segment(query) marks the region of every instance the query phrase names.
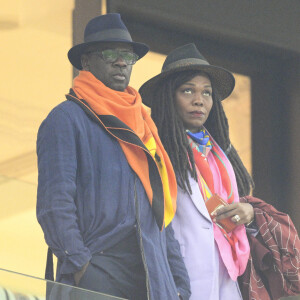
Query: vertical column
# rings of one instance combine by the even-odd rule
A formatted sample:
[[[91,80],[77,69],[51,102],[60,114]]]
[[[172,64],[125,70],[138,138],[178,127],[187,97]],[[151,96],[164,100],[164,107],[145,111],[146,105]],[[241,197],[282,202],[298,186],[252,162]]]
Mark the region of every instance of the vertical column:
[[[276,67],[254,75],[252,79],[252,145],[253,169],[254,179],[256,186],[254,194],[258,197],[273,205],[279,210],[289,214],[299,232],[300,229],[300,207],[299,203],[300,195],[300,136],[299,132],[300,124],[300,87],[299,83],[300,77],[300,68],[299,57],[292,58],[286,61],[282,60],[277,62]]]
[[[73,45],[75,45],[83,42],[84,32],[85,27],[89,20],[93,18],[102,14],[102,1],[100,0],[75,0],[75,2],[73,14]],[[78,70],[74,68],[73,69],[73,77],[74,77],[78,74]]]
[[[283,172],[286,167],[282,162],[282,158],[284,151],[282,143],[283,131],[285,124],[285,119],[283,110],[282,97],[283,92],[279,83],[283,73],[275,66],[267,70],[262,70],[253,75],[251,80],[252,112],[252,156],[253,176],[255,183],[254,195],[273,205],[281,211],[284,207],[281,199],[285,192],[286,187],[283,182],[284,178]]]
[[[286,148],[286,154],[283,159],[287,169],[286,176],[286,180],[285,184],[289,187],[286,194],[282,199],[282,201],[286,207],[286,209],[290,215],[299,233],[300,233],[300,157],[300,103],[300,57],[296,56],[294,59],[285,64],[285,76],[286,80],[284,81],[287,97],[282,99],[282,101],[288,110],[288,114],[287,118],[288,124],[286,128],[286,137],[288,137],[286,146],[284,143],[284,137],[281,142]]]

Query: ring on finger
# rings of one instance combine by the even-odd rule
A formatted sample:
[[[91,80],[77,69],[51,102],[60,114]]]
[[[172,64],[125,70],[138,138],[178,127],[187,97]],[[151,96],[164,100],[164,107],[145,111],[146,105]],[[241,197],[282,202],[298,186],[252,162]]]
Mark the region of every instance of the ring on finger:
[[[237,224],[241,219],[239,215],[236,215],[232,218],[234,219]]]

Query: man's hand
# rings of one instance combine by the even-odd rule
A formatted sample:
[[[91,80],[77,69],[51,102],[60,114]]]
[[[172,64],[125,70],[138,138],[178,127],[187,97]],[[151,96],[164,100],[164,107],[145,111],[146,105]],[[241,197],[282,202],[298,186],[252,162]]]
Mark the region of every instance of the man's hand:
[[[74,272],[74,278],[76,286],[79,284],[80,280],[84,274],[89,264],[89,262],[87,262],[82,268],[81,270],[76,272],[75,274]]]
[[[224,206],[217,210],[216,211],[214,215],[214,221],[216,222],[221,219],[225,218],[230,217],[232,221],[238,225],[247,224],[251,222],[254,218],[254,210],[251,204],[247,203],[235,203],[231,204],[227,205],[229,206]],[[235,217],[238,216],[239,218]]]

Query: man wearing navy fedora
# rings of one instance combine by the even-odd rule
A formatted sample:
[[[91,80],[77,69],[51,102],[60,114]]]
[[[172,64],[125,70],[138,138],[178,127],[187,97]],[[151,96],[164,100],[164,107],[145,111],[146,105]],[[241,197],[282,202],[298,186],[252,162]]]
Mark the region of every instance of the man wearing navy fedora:
[[[143,106],[139,93],[128,85],[133,64],[147,53],[149,49],[147,45],[133,41],[119,14],[107,14],[92,19],[85,28],[84,43],[76,45],[69,50],[68,57],[72,65],[81,71],[74,81],[66,100],[53,109],[42,123],[38,132],[37,147],[39,176],[37,202],[37,218],[44,232],[46,242],[49,246],[48,257],[53,253],[58,257],[56,281],[127,299],[142,300],[147,299],[158,300],[189,299],[190,293],[189,279],[180,252],[179,244],[174,238],[171,222],[176,210],[176,200],[177,192],[175,175],[168,156],[161,143],[155,125]],[[48,260],[46,273],[51,276],[51,260]]]

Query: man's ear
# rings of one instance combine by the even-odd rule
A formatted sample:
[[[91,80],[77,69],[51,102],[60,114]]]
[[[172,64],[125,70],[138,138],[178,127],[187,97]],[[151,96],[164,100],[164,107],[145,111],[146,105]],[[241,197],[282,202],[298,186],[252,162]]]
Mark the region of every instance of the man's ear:
[[[90,71],[89,58],[90,57],[86,54],[83,54],[81,57],[81,59],[82,69],[86,71]]]

